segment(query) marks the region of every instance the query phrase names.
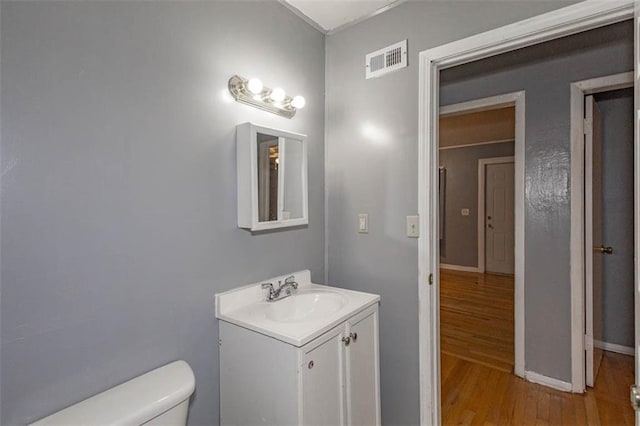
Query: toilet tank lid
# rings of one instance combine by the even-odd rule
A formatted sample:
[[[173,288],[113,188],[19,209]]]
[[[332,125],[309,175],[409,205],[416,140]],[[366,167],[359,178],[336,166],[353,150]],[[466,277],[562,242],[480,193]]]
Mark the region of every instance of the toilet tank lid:
[[[185,361],[179,360],[151,371],[82,401],[36,422],[31,425],[120,425],[124,424],[139,425],[152,419],[174,407],[189,398],[195,389],[195,379],[192,369]]]

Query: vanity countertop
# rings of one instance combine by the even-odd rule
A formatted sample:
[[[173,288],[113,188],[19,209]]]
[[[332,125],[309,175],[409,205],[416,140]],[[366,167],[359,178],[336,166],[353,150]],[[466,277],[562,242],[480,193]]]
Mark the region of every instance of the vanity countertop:
[[[277,339],[298,347],[302,346],[336,326],[355,314],[378,302],[381,296],[378,295],[311,283],[309,269],[269,279],[215,295],[216,318]],[[261,283],[267,282],[272,283],[277,288],[279,281],[283,282],[289,275],[294,275],[299,287],[293,295],[274,302],[266,302],[268,291],[261,288]]]

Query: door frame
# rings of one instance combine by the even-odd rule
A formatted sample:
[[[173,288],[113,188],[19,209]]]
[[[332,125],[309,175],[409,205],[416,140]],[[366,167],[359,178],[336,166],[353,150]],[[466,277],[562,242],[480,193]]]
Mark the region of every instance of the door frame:
[[[585,172],[584,121],[585,113],[584,96],[634,86],[634,72],[627,72],[574,82],[570,85],[571,95],[570,101],[571,111],[571,199],[570,207],[571,217],[570,257],[571,261],[571,297],[572,387],[572,391],[580,393],[584,392],[586,388],[585,334],[586,321],[585,317],[586,313],[585,305],[586,299],[585,289],[586,277],[586,233],[591,231],[585,228]]]
[[[525,318],[524,291],[524,200],[525,113],[526,96],[524,90],[440,107],[439,118],[443,117],[484,111],[514,106],[515,121],[514,144],[514,156],[510,157],[514,163],[514,185],[515,191],[514,202],[515,224],[515,244],[514,251],[515,263],[514,286],[514,374],[523,378],[525,374],[524,367]],[[479,168],[478,183],[478,250],[477,268],[478,272],[484,272],[484,224],[480,221],[484,216],[484,198],[480,196],[480,192],[484,185],[484,173],[480,174]],[[439,286],[438,288],[438,321],[439,325]],[[436,164],[440,164],[437,157]]]
[[[486,208],[486,165],[514,163],[514,213],[520,225],[524,224],[524,205],[519,203],[520,199],[524,200],[524,179],[517,179],[519,184],[516,188],[516,178],[518,174],[515,170],[516,156],[510,156],[478,159],[478,261],[478,268],[483,274],[486,269],[486,260],[485,256],[486,250],[485,240],[486,236],[485,226]],[[519,268],[514,267],[514,271],[518,272],[518,283],[515,282],[516,272],[514,274],[514,355],[515,365],[514,372],[517,376],[524,377],[524,361],[523,357],[524,341],[524,293],[523,289],[524,281],[521,275],[524,270],[523,258],[514,254],[514,261],[519,260],[521,264]],[[520,253],[524,253],[524,233],[518,232],[518,237],[513,250]],[[523,226],[515,226],[514,235],[516,231],[523,231]],[[521,345],[521,350],[515,349],[515,345]],[[523,172],[525,167],[521,167],[518,171]],[[520,144],[524,147],[524,141]],[[523,158],[519,158],[523,164]]]
[[[585,1],[509,25],[420,52],[419,63],[419,118],[418,169],[418,206],[421,233],[418,243],[419,353],[420,425],[441,424],[440,389],[439,295],[438,198],[438,148],[439,90],[439,72],[444,69],[599,27],[634,18],[634,0],[602,2]],[[636,196],[636,225],[638,221],[639,204]],[[640,180],[640,174],[636,166],[636,185]],[[636,24],[634,43],[638,36],[638,29]],[[636,248],[640,240],[636,234]],[[639,131],[636,123],[636,139]],[[636,264],[636,282],[638,276]]]

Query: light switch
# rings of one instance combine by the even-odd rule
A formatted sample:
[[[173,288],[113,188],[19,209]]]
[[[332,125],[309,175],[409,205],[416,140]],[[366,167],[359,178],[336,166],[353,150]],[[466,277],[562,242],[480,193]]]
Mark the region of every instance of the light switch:
[[[358,232],[361,233],[368,233],[369,226],[368,225],[368,214],[358,214]]]
[[[471,211],[467,208],[463,208],[462,210],[461,208],[461,215],[464,216],[469,216],[470,212]]]
[[[406,232],[408,237],[414,238],[418,238],[419,236],[419,216],[416,215],[406,216]]]

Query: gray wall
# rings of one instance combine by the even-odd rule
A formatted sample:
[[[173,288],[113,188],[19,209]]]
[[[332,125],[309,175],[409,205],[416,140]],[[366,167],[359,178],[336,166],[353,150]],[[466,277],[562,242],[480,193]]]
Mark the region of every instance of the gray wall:
[[[194,368],[198,387],[190,411],[190,424],[218,424],[218,325],[214,317],[214,293],[290,271],[309,268],[315,281],[322,282],[324,275],[324,37],[277,2],[3,2],[1,15],[2,198],[2,425],[26,423],[167,362],[182,358]],[[310,225],[299,229],[253,235],[236,227],[235,125],[247,121],[307,134],[309,146]],[[267,84],[305,95],[308,105],[292,121],[234,102],[226,92],[227,82],[232,74],[259,77]]]
[[[570,264],[569,259],[570,237],[570,82],[633,70],[633,29],[630,22],[626,22],[455,68],[442,72],[441,100],[443,104],[454,103],[521,90],[526,90],[525,145],[525,369],[569,382],[571,378],[570,334]]]
[[[439,164],[446,168],[445,205],[445,232],[440,244],[440,262],[446,264],[474,267],[478,266],[478,160],[485,158],[501,157],[514,155],[514,142],[494,144],[452,149],[440,150]],[[464,208],[469,208],[469,216],[462,216],[460,211]]]
[[[602,114],[603,130],[603,214],[604,221],[603,236],[605,244],[614,247],[614,254],[604,256],[603,263],[604,284],[603,289],[603,341],[634,348],[634,274],[633,255],[634,249],[633,184],[633,88],[597,94],[596,100]]]
[[[406,238],[404,216],[417,213],[418,174],[417,170],[418,132],[418,53],[423,50],[564,6],[569,2],[430,1],[426,2],[408,2],[354,26],[327,37],[327,83],[326,168],[328,211],[328,275],[330,284],[382,294],[380,328],[382,414],[384,425],[406,425],[419,423],[418,342],[418,273],[417,240]],[[377,79],[365,80],[364,58],[366,54],[405,38],[409,40],[409,67]],[[357,234],[357,213],[370,213],[370,234]],[[562,250],[568,250],[568,243],[561,245]]]

